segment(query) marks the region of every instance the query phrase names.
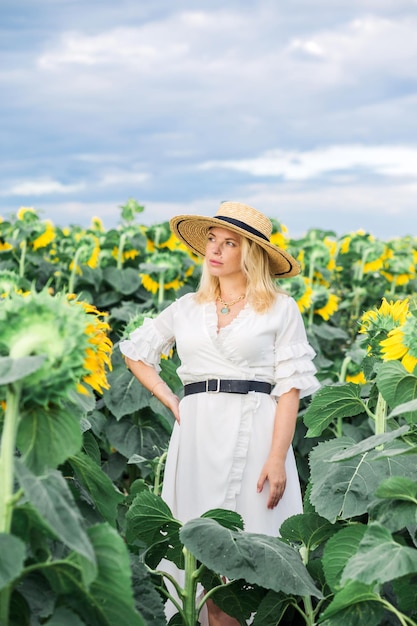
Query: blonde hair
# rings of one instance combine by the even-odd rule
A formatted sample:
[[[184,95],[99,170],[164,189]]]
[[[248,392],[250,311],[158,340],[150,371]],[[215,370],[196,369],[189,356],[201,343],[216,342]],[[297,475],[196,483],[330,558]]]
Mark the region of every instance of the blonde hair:
[[[241,269],[247,281],[247,288],[246,293],[248,301],[256,312],[263,313],[267,311],[274,303],[277,293],[285,293],[285,291],[278,286],[271,274],[268,254],[264,249],[255,242],[242,236],[240,241],[241,245]],[[204,260],[201,279],[196,295],[197,302],[201,303],[214,300],[220,295],[220,285],[218,277],[211,275],[209,270],[205,260]]]

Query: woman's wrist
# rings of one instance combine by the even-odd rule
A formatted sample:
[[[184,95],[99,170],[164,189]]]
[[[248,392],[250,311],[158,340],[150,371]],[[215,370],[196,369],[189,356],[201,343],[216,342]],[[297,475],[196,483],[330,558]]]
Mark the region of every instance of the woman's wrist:
[[[166,385],[165,381],[161,380],[154,384],[150,391],[152,395],[155,395],[154,390],[160,385]]]

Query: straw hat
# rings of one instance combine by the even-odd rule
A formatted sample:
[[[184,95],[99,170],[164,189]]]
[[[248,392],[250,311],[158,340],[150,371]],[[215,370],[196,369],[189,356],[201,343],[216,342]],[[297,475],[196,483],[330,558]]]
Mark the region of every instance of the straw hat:
[[[297,261],[286,251],[269,242],[272,231],[272,223],[266,216],[255,209],[242,203],[225,201],[221,204],[215,216],[210,217],[195,215],[181,215],[174,217],[169,221],[172,232],[191,250],[201,256],[205,255],[208,231],[212,227],[218,227],[225,228],[254,241],[266,251],[269,257],[271,274],[277,277],[288,277],[297,275],[300,271],[300,267]]]

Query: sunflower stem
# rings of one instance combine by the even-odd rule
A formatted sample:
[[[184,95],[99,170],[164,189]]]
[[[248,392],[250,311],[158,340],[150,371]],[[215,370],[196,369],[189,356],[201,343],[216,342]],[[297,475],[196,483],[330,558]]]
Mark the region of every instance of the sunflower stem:
[[[80,257],[83,250],[83,246],[80,246],[76,251],[73,261],[73,265],[69,281],[68,288],[68,292],[71,293],[69,294],[74,293],[76,276],[78,264],[78,261]]]
[[[126,233],[122,233],[121,237],[120,238],[117,257],[117,269],[122,269],[123,265],[123,256],[124,248],[126,241]]]
[[[389,292],[390,296],[394,296],[396,288],[396,279],[394,275],[392,282],[391,280],[391,283]]]
[[[383,397],[379,392],[376,408],[375,415],[375,435],[383,434],[385,432],[386,428],[387,404]],[[382,445],[377,447],[377,449],[382,449],[383,447]]]
[[[165,281],[165,273],[166,272],[162,271],[159,276],[158,298],[158,305],[162,305],[164,301],[164,295],[165,289],[164,291]]]
[[[161,475],[163,466],[167,456],[167,452],[165,452],[159,457],[155,472],[154,486],[153,491],[155,495],[159,495],[161,490]]]
[[[196,596],[198,572],[196,559],[192,553],[188,549],[184,547],[183,552],[185,560],[185,582],[182,594],[183,602],[183,607],[185,619],[185,626],[196,626],[197,622],[197,617]]]
[[[11,385],[7,387],[6,396],[6,408],[0,447],[0,533],[4,533],[9,534],[11,529],[13,506],[15,501],[13,493],[14,481],[14,457],[18,423],[18,411],[21,389],[20,385]],[[11,586],[9,585],[2,589],[0,593],[0,624],[3,626],[8,626],[9,620],[9,610],[11,591]]]
[[[348,357],[345,357],[342,363],[342,365],[339,376],[339,382],[341,383],[345,382],[347,371],[348,366],[352,360],[350,356],[346,356]]]
[[[25,272],[25,264],[27,248],[27,242],[25,238],[21,243],[21,254],[19,262],[19,277],[23,279]]]

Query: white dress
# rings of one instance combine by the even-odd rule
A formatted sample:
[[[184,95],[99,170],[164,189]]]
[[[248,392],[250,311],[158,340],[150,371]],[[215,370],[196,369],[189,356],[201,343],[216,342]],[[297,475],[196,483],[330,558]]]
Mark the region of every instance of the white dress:
[[[161,353],[168,354],[175,342],[181,364],[177,372],[183,384],[214,378],[268,381],[274,386],[271,395],[254,391],[247,394],[221,393],[198,393],[184,397],[180,403],[180,425],[175,423],[170,442],[165,470],[162,496],[177,519],[185,522],[213,508],[225,508],[241,513],[246,531],[278,536],[280,526],[285,519],[302,511],[301,491],[292,448],[288,451],[286,463],[287,481],[285,492],[277,507],[271,510],[266,507],[269,489],[267,483],[261,493],[257,493],[257,482],[271,446],[277,397],[293,388],[300,389],[300,397],[310,395],[319,388],[313,359],[315,354],[307,340],[303,321],[295,301],[285,294],[278,294],[272,308],[264,314],[258,314],[247,304],[230,324],[218,330],[216,303],[196,304],[193,294],[187,294],[171,304],[154,319],[146,319],[141,327],[132,332],[129,339],[120,343],[121,353],[134,360],[140,360],[160,370]]]

